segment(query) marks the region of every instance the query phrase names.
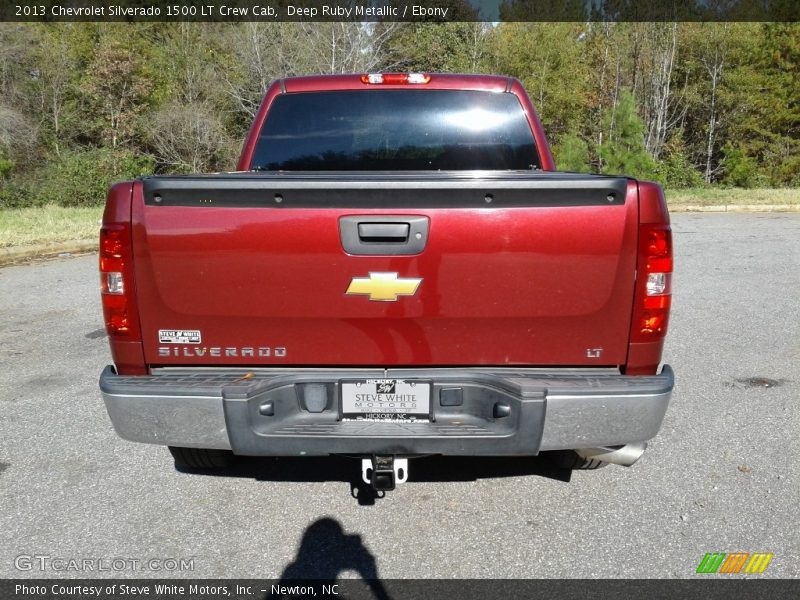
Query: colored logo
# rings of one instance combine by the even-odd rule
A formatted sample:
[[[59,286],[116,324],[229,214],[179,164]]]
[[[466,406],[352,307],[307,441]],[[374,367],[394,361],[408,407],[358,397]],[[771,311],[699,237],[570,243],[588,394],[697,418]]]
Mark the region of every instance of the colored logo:
[[[745,552],[729,553],[716,552],[718,553],[706,553],[696,570],[697,573],[713,573],[736,574],[742,573],[751,574],[756,574],[763,573],[766,569],[773,557],[773,553],[749,553]]]
[[[368,295],[370,301],[397,301],[399,295],[414,295],[423,279],[418,278],[398,278],[398,273],[391,273],[371,272],[368,278],[363,278],[356,277],[352,279],[346,292],[347,295]]]

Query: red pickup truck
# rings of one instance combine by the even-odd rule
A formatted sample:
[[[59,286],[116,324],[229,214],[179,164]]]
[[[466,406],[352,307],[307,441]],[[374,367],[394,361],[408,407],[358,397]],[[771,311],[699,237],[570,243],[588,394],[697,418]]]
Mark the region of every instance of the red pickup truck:
[[[540,123],[519,80],[497,76],[397,73],[289,78],[275,81],[267,92],[244,145],[237,172],[182,176],[153,176],[114,185],[109,192],[100,238],[101,296],[114,365],[103,370],[99,384],[112,424],[123,439],[169,446],[178,466],[194,469],[226,466],[236,456],[359,456],[363,479],[382,491],[408,479],[408,458],[424,455],[532,456],[551,450],[566,467],[581,468],[634,463],[661,425],[673,388],[673,370],[660,364],[671,299],[672,243],[665,198],[659,185],[629,178],[557,172]]]

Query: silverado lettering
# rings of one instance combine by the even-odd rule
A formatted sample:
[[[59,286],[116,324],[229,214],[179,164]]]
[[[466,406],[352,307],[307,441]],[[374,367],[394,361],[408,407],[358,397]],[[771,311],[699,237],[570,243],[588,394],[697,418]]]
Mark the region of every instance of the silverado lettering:
[[[286,348],[280,347],[273,348],[267,347],[223,347],[169,346],[171,347],[162,346],[158,348],[158,355],[163,358],[172,357],[203,357],[207,356],[212,357],[259,357],[263,358],[272,357],[286,357]]]
[[[536,113],[519,80],[499,76],[414,73],[368,73],[282,79],[270,84],[244,145],[236,173],[149,176],[114,185],[109,192],[100,236],[101,297],[114,366],[104,369],[99,383],[112,424],[124,439],[168,445],[177,464],[190,468],[225,467],[238,456],[361,456],[362,478],[382,490],[406,479],[409,459],[419,455],[532,456],[542,453],[571,469],[634,464],[659,429],[674,387],[671,367],[660,364],[672,297],[672,238],[663,190],[656,184],[629,177],[558,172]],[[252,344],[253,339],[285,341],[281,347]],[[309,10],[290,6],[289,10],[306,17]]]

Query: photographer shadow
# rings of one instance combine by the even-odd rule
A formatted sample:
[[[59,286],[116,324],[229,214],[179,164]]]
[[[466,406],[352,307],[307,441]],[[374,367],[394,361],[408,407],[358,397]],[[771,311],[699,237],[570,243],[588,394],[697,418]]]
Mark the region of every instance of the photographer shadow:
[[[336,585],[339,578],[344,572],[355,572],[364,582],[371,593],[370,597],[380,600],[389,600],[389,596],[378,576],[376,559],[364,544],[360,535],[355,534],[349,535],[345,533],[341,524],[333,518],[325,517],[314,522],[306,528],[295,558],[283,571],[277,584],[279,590],[284,589],[313,580],[315,588]],[[279,593],[267,596],[270,600],[288,597]],[[337,597],[344,597],[337,593]]]

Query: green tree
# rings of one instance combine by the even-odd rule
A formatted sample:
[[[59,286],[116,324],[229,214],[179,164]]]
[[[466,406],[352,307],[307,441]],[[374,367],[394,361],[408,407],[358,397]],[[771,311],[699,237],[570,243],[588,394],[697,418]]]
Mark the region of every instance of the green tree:
[[[402,24],[387,42],[384,62],[391,70],[433,72],[471,73],[486,70],[489,38],[492,33],[491,26],[478,22],[454,22],[445,24],[427,23],[410,23]]]
[[[109,186],[116,181],[134,178],[141,175],[152,173],[155,164],[150,157],[136,154],[128,150],[122,149],[114,150],[105,148],[79,151],[62,151],[61,156],[55,159],[49,164],[27,172],[23,177],[16,177],[0,189],[0,207],[38,206],[49,204],[57,204],[63,206],[94,206],[103,203]]]
[[[15,162],[6,157],[4,150],[0,147],[0,179],[5,179],[15,166]]]
[[[32,57],[35,64],[34,75],[30,84],[32,96],[36,98],[41,114],[42,131],[41,136],[48,147],[58,156],[74,129],[79,127],[81,111],[77,101],[76,85],[80,72],[80,64],[76,50],[79,45],[75,34],[80,26],[76,24],[67,24],[60,26],[49,24],[38,27],[34,31],[38,44]]]
[[[627,90],[623,90],[620,95],[619,102],[615,108],[606,115],[606,127],[610,130],[610,121],[614,120],[615,126],[607,143],[602,146],[601,153],[604,165],[603,172],[613,174],[622,174],[642,179],[653,178],[656,173],[656,164],[652,157],[647,151],[644,144],[644,124],[636,113],[633,95]]]
[[[101,126],[103,143],[114,148],[127,143],[135,135],[137,118],[147,107],[147,95],[152,86],[151,81],[143,76],[140,56],[110,36],[104,36],[97,47],[94,58],[87,71],[83,82],[82,89],[94,107],[96,117]]]
[[[554,152],[557,168],[561,171],[586,172],[591,172],[588,144],[578,135],[576,131],[570,131],[562,140],[560,145],[554,147]]]
[[[585,59],[585,47],[584,42],[585,28],[582,23],[503,23],[498,26],[491,40],[492,71],[519,78],[528,92],[552,143],[559,144],[561,138],[568,131],[579,127],[586,119],[589,91],[588,65]]]
[[[752,150],[756,150],[761,169],[773,185],[785,185],[800,178],[800,23],[771,23],[762,25],[763,36],[758,59],[760,85],[754,101],[755,109],[753,116],[759,122],[752,122],[751,137],[754,142]]]
[[[763,178],[759,178],[757,162],[754,158],[748,155],[741,145],[735,145],[730,141],[723,147],[723,154],[722,167],[724,175],[722,180],[724,184],[740,187],[748,188],[757,186],[759,184],[764,183]]]
[[[662,160],[657,163],[657,179],[670,188],[700,187],[706,183],[702,175],[692,163],[683,139],[683,130],[677,130],[665,145]]]

